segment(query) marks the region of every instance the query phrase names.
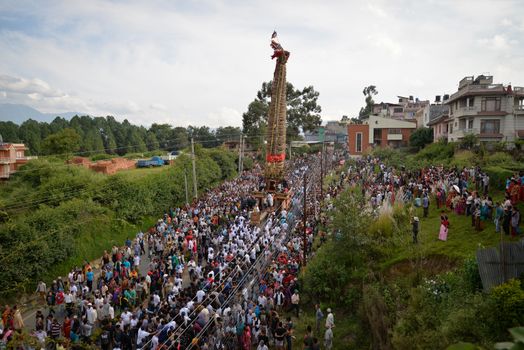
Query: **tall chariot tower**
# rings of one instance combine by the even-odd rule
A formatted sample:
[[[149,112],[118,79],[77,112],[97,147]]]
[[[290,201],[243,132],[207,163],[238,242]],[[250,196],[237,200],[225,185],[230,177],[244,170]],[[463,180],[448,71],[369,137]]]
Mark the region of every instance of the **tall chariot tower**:
[[[266,190],[273,191],[276,185],[284,179],[284,172],[286,148],[286,117],[287,107],[286,94],[287,90],[286,87],[287,83],[286,78],[286,64],[291,52],[284,50],[278,40],[276,31],[274,31],[271,38],[271,46],[274,52],[271,58],[276,60],[274,75],[272,85],[271,101],[269,107],[268,126],[266,140],[266,154],[265,175],[267,186]]]

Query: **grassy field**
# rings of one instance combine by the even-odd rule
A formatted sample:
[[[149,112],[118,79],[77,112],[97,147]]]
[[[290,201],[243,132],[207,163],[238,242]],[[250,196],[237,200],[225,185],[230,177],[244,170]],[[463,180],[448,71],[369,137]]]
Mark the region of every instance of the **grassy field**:
[[[401,244],[391,255],[394,257],[386,261],[382,265],[384,269],[390,268],[397,263],[411,259],[416,256],[421,256],[424,258],[439,258],[452,264],[453,261],[460,262],[465,258],[473,256],[478,248],[496,246],[501,240],[506,241],[515,241],[519,239],[495,232],[495,226],[492,220],[487,220],[482,222],[482,231],[477,232],[471,223],[471,216],[458,215],[447,209],[437,209],[435,201],[431,201],[430,210],[427,218],[423,217],[423,208],[415,208],[413,215],[420,217],[420,230],[418,238],[419,242],[417,245],[411,244],[413,238],[409,237],[405,237],[405,244]],[[440,215],[443,210],[448,217],[450,222],[448,238],[445,242],[438,240],[438,236],[440,227]],[[502,193],[498,193],[493,200],[497,201],[502,199]],[[518,206],[521,213],[524,211],[524,204]]]
[[[119,172],[114,175],[117,175],[126,177],[131,180],[147,175],[161,173],[167,171],[172,167],[168,165],[163,165],[165,166],[146,168],[137,168],[119,171]]]

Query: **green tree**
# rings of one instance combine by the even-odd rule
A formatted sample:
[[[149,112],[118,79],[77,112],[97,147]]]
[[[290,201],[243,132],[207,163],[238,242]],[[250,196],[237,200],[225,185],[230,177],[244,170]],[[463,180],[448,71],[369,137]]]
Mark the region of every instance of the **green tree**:
[[[240,139],[241,129],[238,127],[226,126],[228,127],[220,127],[216,129],[215,134],[218,143],[222,143],[226,141],[230,141],[232,140],[236,141]]]
[[[154,132],[148,132],[146,138],[146,145],[148,150],[151,151],[157,150],[160,148],[159,143]]]
[[[173,144],[173,140],[175,136],[174,131],[171,125],[167,124],[161,124],[153,123],[149,129],[149,133],[150,132],[154,134],[159,144],[159,148],[165,150],[169,150]]]
[[[424,127],[423,128],[419,128],[414,131],[410,136],[410,145],[416,149],[417,151],[422,149],[423,148],[427,145],[432,143],[433,141],[433,129]]]
[[[359,113],[359,119],[362,119],[370,114],[371,114],[374,103],[373,96],[377,95],[379,93],[378,92],[375,85],[368,85],[370,86],[365,87],[362,92],[365,97],[365,100],[366,106],[361,108],[360,112]]]
[[[300,131],[313,131],[317,126],[321,125],[321,107],[318,103],[319,92],[315,91],[313,86],[304,87],[302,90],[296,89],[291,83],[287,82],[286,88],[287,110],[287,136],[289,140],[298,139]],[[254,137],[261,134],[267,124],[268,114],[272,91],[272,81],[262,83],[262,88],[257,92],[257,96],[255,100],[249,104],[247,112],[243,114],[243,132],[249,136]]]
[[[8,142],[15,143],[20,142],[19,135],[18,137],[19,126],[11,121],[6,121],[8,122],[1,121],[0,124],[0,134],[2,137],[4,142]]]
[[[30,118],[20,125],[19,132],[19,137],[22,142],[29,148],[29,153],[33,155],[41,153],[41,144],[42,140],[41,135],[40,126],[38,122]]]
[[[192,137],[196,143],[200,143],[206,148],[212,148],[218,145],[215,135],[210,129],[209,127],[205,126],[198,127],[194,126],[189,126],[187,129],[190,137]]]
[[[42,144],[42,148],[45,154],[62,155],[68,155],[76,151],[80,148],[80,136],[73,128],[67,128],[52,134],[45,138]]]
[[[175,127],[173,130],[173,140],[170,144],[170,150],[180,150],[188,146],[189,144],[189,134],[187,129],[183,127]]]

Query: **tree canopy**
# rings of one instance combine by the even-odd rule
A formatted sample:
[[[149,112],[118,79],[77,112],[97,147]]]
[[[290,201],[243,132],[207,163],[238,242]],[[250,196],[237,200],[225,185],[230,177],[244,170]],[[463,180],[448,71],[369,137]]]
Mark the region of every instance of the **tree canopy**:
[[[166,151],[179,150],[187,147],[190,143],[190,138],[194,137],[195,143],[200,143],[207,148],[215,147],[229,140],[238,140],[241,132],[239,127],[226,126],[215,129],[205,126],[174,127],[169,124],[162,124],[154,123],[148,128],[131,124],[128,120],[118,121],[112,116],[102,117],[76,116],[69,120],[59,117],[55,118],[51,123],[41,122],[29,119],[19,126],[11,121],[0,121],[0,129],[4,142],[24,142],[29,149],[28,155],[53,155],[79,152],[78,155],[89,156],[103,153],[121,155],[129,153],[142,153],[148,151],[162,150]],[[78,136],[78,143],[70,143],[72,131]],[[66,136],[65,140],[61,141],[57,135],[61,137]],[[67,128],[71,131],[64,132]]]
[[[422,149],[423,148],[428,144],[432,143],[433,141],[433,129],[431,128],[420,128],[418,129],[417,129],[411,134],[410,139],[410,145],[418,150]]]
[[[365,97],[365,107],[362,107],[359,113],[359,119],[361,119],[369,115],[372,111],[374,103],[373,96],[377,95],[379,93],[378,92],[375,85],[370,85],[366,87],[365,87],[362,92]]]
[[[305,87],[301,90],[294,87],[291,83],[287,82],[286,92],[287,102],[287,136],[288,140],[295,140],[299,138],[300,131],[313,131],[317,126],[321,125],[321,107],[318,103],[319,92],[316,91],[313,86],[309,86]],[[248,109],[243,115],[243,131],[250,139],[250,143],[257,145],[262,142],[262,137],[265,133],[268,120],[269,104],[270,104],[272,89],[272,81],[263,83],[261,88],[257,93],[256,98],[248,105]]]

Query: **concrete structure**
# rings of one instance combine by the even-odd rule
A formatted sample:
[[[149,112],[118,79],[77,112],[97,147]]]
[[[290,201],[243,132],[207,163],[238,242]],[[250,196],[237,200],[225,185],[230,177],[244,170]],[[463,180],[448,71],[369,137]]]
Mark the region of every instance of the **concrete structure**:
[[[524,88],[500,84],[493,84],[493,77],[480,75],[475,78],[474,76],[465,77],[459,83],[458,91],[451,95],[449,99],[444,103],[450,107],[448,127],[448,141],[458,141],[468,134],[473,134],[477,136],[480,142],[492,142],[505,141],[511,144],[524,133]]]
[[[434,104],[428,104],[418,110],[415,114],[415,118],[417,123],[417,127],[421,128],[424,127],[429,127],[429,122],[443,115],[444,114],[449,115],[449,106],[437,103]]]
[[[416,117],[416,113],[420,110],[430,105],[429,100],[422,101],[417,98],[414,99],[413,96],[406,97],[398,96],[399,102],[397,103],[386,103],[382,102],[374,105],[372,111],[372,115],[378,116],[386,118],[391,118],[399,120],[414,121]]]
[[[448,129],[449,115],[447,114],[443,114],[438,117],[433,119],[428,123],[427,127],[429,127],[433,129],[433,138],[434,142],[437,142],[441,140],[447,140],[448,138]]]
[[[25,152],[27,149],[24,144],[10,143],[6,143],[2,142],[0,136],[0,180],[5,180],[9,179],[10,175],[14,173],[18,170],[20,166],[27,163],[28,159],[25,155]]]
[[[341,142],[345,143],[347,140],[347,127],[346,122],[334,121],[327,121],[325,126],[317,127],[313,132],[305,131],[304,136],[305,141],[320,142],[326,141],[327,142]]]
[[[395,148],[408,145],[411,133],[416,129],[416,122],[412,122],[370,115],[367,119],[363,120],[363,124],[348,124],[348,146],[350,155],[360,155],[364,153],[369,149],[373,147],[393,147]]]

